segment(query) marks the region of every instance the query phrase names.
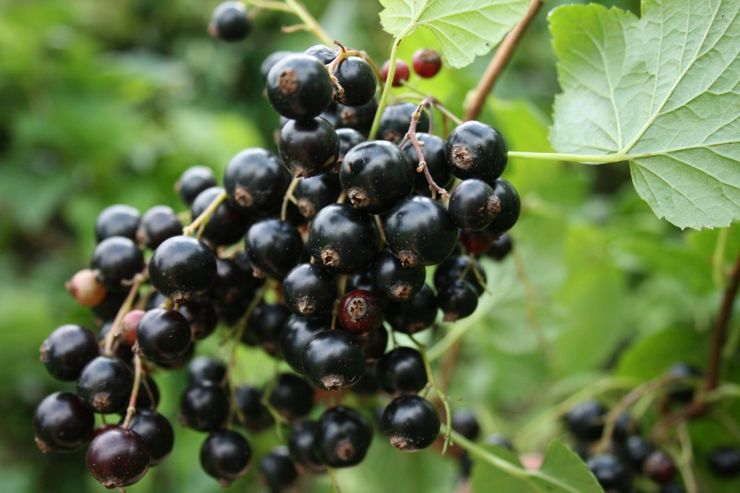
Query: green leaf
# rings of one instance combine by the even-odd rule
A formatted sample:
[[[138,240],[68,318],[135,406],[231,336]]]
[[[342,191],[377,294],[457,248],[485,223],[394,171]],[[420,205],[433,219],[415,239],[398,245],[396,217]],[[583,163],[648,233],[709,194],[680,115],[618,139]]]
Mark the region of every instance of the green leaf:
[[[553,488],[549,488],[545,491],[558,492],[564,491],[584,493],[595,492],[593,493],[603,492],[603,490],[580,457],[568,447],[558,440],[554,440],[549,446],[546,452],[543,463],[538,472],[556,479],[560,483],[559,487]]]
[[[536,493],[541,491],[531,479],[518,478],[482,460],[475,460],[471,478],[471,490],[475,493],[480,493],[494,491],[505,493],[509,492],[526,493]],[[489,445],[483,446],[489,453],[520,467],[522,467],[514,453],[502,447]]]
[[[397,37],[404,37],[420,27],[430,30],[439,40],[443,54],[451,66],[459,68],[471,63],[475,57],[486,53],[523,17],[528,4],[528,0],[379,0],[385,9],[379,14],[384,30]]]
[[[551,142],[560,152],[600,155],[623,155],[629,162],[635,189],[657,215],[682,228],[723,227],[740,218],[740,119],[738,115],[740,80],[740,4],[735,0],[714,0],[691,3],[643,0],[641,19],[619,9],[593,5],[566,6],[555,9],[549,17],[562,93],[556,97]]]

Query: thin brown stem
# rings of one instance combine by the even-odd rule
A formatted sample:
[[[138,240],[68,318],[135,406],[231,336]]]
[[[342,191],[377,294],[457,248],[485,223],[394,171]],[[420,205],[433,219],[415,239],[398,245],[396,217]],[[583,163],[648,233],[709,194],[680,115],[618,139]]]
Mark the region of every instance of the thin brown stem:
[[[719,313],[716,320],[711,343],[707,373],[704,390],[707,392],[714,390],[718,385],[720,380],[720,366],[722,358],[722,348],[726,339],[727,331],[732,314],[734,301],[737,294],[740,283],[740,253],[736,259],[732,272],[726,285],[724,294]]]
[[[187,236],[194,236],[200,227],[205,227],[213,214],[220,205],[226,200],[228,196],[225,192],[220,193],[198,217],[194,219],[192,223],[183,229],[183,234]]]
[[[129,292],[119,309],[110,329],[104,341],[103,350],[104,354],[110,355],[113,349],[113,345],[115,341],[120,335],[122,328],[122,321],[126,314],[131,310],[137,294],[143,282],[147,279],[147,275],[144,273],[139,273],[133,278]]]
[[[294,193],[302,178],[300,177],[294,177],[290,183],[288,189],[287,189],[283,198],[281,209],[280,219],[285,222],[287,215],[287,211],[289,202],[295,202]]]
[[[412,116],[409,128],[399,147],[406,141],[411,143],[415,151],[418,161],[417,172],[423,172],[433,197],[438,193],[445,199],[449,199],[449,193],[443,188],[438,185],[432,177],[427,165],[423,152],[422,145],[418,139],[416,131],[421,114],[425,107],[432,105],[432,98],[425,98],[417,107]]]
[[[134,380],[128,406],[125,418],[122,424],[123,428],[129,428],[132,419],[136,411],[136,403],[142,379],[143,371],[143,367],[140,355],[136,351],[133,358],[134,368]]]
[[[485,71],[483,76],[474,91],[469,103],[466,108],[465,115],[465,120],[474,120],[479,116],[486,99],[501,74],[508,64],[525,31],[536,15],[542,5],[542,0],[530,0],[529,8],[523,19],[509,32],[499,46]]]

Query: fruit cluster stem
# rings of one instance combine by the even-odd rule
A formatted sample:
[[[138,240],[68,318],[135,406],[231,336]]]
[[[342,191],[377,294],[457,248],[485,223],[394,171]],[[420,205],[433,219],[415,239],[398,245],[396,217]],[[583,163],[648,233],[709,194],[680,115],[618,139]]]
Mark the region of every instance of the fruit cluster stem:
[[[442,453],[443,455],[446,451],[450,442],[450,433],[452,430],[451,424],[452,414],[448,397],[438,383],[434,374],[429,358],[427,357],[426,346],[413,337],[413,335],[409,335],[409,337],[417,347],[421,355],[424,365],[427,378],[429,384],[435,392],[439,401],[443,406],[445,414],[445,424],[444,429],[447,431],[443,434],[444,438]]]
[[[294,177],[291,181],[284,195],[281,208],[280,220],[285,221],[287,217],[287,213],[288,205],[291,202],[295,203],[296,200],[294,196],[294,193],[302,178],[300,177]]]
[[[400,145],[401,147],[405,141],[409,141],[412,145],[415,151],[418,161],[417,172],[423,172],[431,192],[433,199],[436,193],[442,196],[445,200],[449,199],[449,193],[437,184],[431,175],[424,157],[422,146],[418,139],[416,131],[421,114],[424,108],[433,106],[433,100],[429,97],[425,97],[417,107],[412,116],[409,128]]]
[[[130,289],[128,294],[118,311],[115,317],[110,330],[106,336],[103,346],[103,350],[104,354],[109,355],[112,353],[114,341],[120,334],[122,327],[122,321],[125,316],[132,308],[137,294],[141,286],[146,280],[148,276],[144,273],[138,273],[132,280]]]
[[[183,234],[187,236],[194,236],[200,229],[205,227],[216,210],[228,197],[225,191],[216,197],[200,215],[191,222],[191,224],[183,228]]]
[[[136,404],[143,374],[143,367],[141,357],[137,351],[135,351],[133,359],[134,367],[134,380],[127,410],[122,426],[124,428],[129,428],[132,419],[136,411]]]

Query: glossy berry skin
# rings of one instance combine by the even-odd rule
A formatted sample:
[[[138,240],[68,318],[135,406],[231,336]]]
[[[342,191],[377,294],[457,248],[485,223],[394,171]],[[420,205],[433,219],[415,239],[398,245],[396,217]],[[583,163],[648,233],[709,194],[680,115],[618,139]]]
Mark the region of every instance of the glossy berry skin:
[[[191,328],[192,336],[194,341],[201,340],[213,333],[218,323],[218,315],[213,304],[207,301],[190,301],[181,305],[178,310],[185,318]]]
[[[429,286],[425,284],[422,288],[407,301],[403,302],[391,302],[387,305],[386,312],[386,320],[390,323],[394,330],[405,333],[413,334],[427,328],[435,322],[438,307],[435,294]]]
[[[358,145],[351,149],[343,159],[340,172],[340,182],[350,202],[354,207],[373,214],[381,214],[386,212],[397,203],[411,193],[415,177],[415,170],[396,146],[386,141],[369,141]]]
[[[99,278],[108,290],[123,290],[125,282],[130,280],[144,268],[144,259],[142,253],[133,241],[126,237],[114,236],[102,240],[95,248],[90,267],[97,270]]]
[[[208,27],[209,33],[213,36],[225,41],[232,42],[240,41],[246,38],[252,29],[252,21],[248,16],[245,7],[243,3],[235,1],[225,1],[217,6],[213,13]]]
[[[646,459],[643,465],[643,471],[648,477],[657,483],[664,484],[672,481],[676,475],[677,469],[673,459],[663,451],[658,450],[651,453]]]
[[[246,322],[247,326],[243,336],[242,341],[249,345],[256,346],[261,346],[269,355],[275,355],[279,353],[278,342],[282,331],[290,315],[290,311],[284,305],[276,303],[258,305]]]
[[[105,430],[94,438],[87,451],[86,458],[87,467],[95,479],[108,489],[121,488],[138,482],[148,471],[150,459],[146,444],[140,436],[130,429],[125,429],[121,427],[114,427]]]
[[[108,293],[105,287],[99,280],[95,271],[88,269],[83,269],[75,273],[70,280],[65,283],[65,288],[79,305],[87,307],[93,307],[102,303]]]
[[[366,333],[377,329],[383,324],[383,308],[380,300],[376,295],[369,291],[361,290],[355,290],[347,292],[340,300],[338,315],[339,321],[343,328],[352,333]]]
[[[396,144],[400,143],[404,136],[408,130],[412,116],[416,109],[416,106],[410,103],[401,103],[390,105],[386,107],[381,118],[378,129],[378,137]],[[427,114],[422,111],[417,127],[417,132],[429,132],[429,118]]]
[[[135,208],[127,205],[119,204],[115,204],[103,209],[99,214],[96,220],[95,231],[96,241],[100,242],[108,238],[119,236],[127,238],[131,240],[135,240],[137,231],[141,218],[139,211]]]
[[[486,250],[485,255],[497,261],[501,261],[507,257],[512,251],[514,246],[512,237],[505,232],[492,242],[489,248]]]
[[[85,366],[99,354],[98,343],[94,334],[84,327],[69,324],[61,326],[53,331],[43,342],[39,351],[40,359],[50,374],[59,380],[70,381],[76,380]]]
[[[716,449],[709,455],[708,462],[710,470],[716,475],[723,478],[733,478],[740,475],[740,448],[736,447],[720,447]]]
[[[354,410],[341,406],[337,406],[328,409],[323,413],[318,422],[317,445],[316,450],[321,461],[330,467],[336,468],[349,467],[359,464],[365,457],[372,440],[372,429],[368,421]]]
[[[280,350],[286,362],[295,370],[300,373],[303,373],[303,352],[305,347],[309,340],[313,338],[318,333],[329,330],[331,326],[331,319],[319,317],[315,318],[306,318],[293,315],[288,320],[280,337]]]
[[[235,203],[228,201],[224,201],[215,209],[203,230],[203,238],[216,246],[230,245],[239,241],[245,233],[249,223],[249,218],[242,213]],[[219,187],[212,187],[200,193],[193,202],[191,209],[192,218],[197,218],[225,191]]]
[[[369,332],[363,333],[353,334],[355,339],[361,347],[366,359],[367,364],[375,361],[383,355],[387,347],[389,335],[383,324],[379,327]]]
[[[410,74],[410,69],[407,63],[400,59],[396,61],[396,66],[392,82],[392,87],[398,87],[402,86],[404,82],[408,81]],[[381,79],[384,83],[387,80],[390,68],[390,62],[388,59],[383,65],[381,69]]]
[[[281,128],[278,147],[281,157],[294,176],[311,176],[333,167],[338,158],[339,148],[339,139],[333,126],[325,118],[317,117],[310,120],[290,120]]]
[[[458,230],[446,210],[438,203],[427,197],[413,196],[396,205],[385,218],[384,227],[386,239],[390,248],[406,269],[420,265],[431,265],[439,263],[453,251],[458,238]]]
[[[395,301],[403,302],[411,298],[415,293],[419,291],[424,284],[425,278],[425,268],[420,265],[409,268],[404,268],[392,252],[385,250],[378,257],[375,263],[373,271],[374,286],[384,295]]]
[[[623,411],[617,418],[615,422],[612,434],[612,438],[616,443],[623,444],[630,437],[640,433],[638,422],[627,413]]]
[[[164,416],[153,410],[145,409],[137,409],[130,423],[130,429],[139,435],[145,443],[150,456],[150,467],[162,463],[172,450],[174,445],[174,432],[172,426]]]
[[[294,267],[299,263],[303,253],[303,242],[297,230],[287,222],[276,219],[267,219],[256,223],[250,227],[245,239],[245,243],[248,258],[254,269],[264,276],[281,279]]]
[[[124,409],[127,405],[133,384],[133,375],[131,369],[120,359],[108,356],[98,356],[87,364],[81,373],[77,381],[77,393],[87,405],[91,407],[96,413],[107,414],[115,413]]]
[[[492,187],[483,181],[475,179],[466,179],[459,183],[451,192],[448,208],[449,213],[452,219],[459,228],[474,231],[479,231],[486,228],[502,210],[501,204]]]
[[[481,432],[480,425],[474,413],[467,409],[456,409],[452,414],[451,422],[453,430],[460,434],[469,440],[474,441],[478,439]]]
[[[293,54],[285,57],[276,62],[269,71],[266,82],[266,90],[268,98],[275,111],[287,118],[305,120],[319,115],[330,103],[332,99],[333,89],[328,71],[322,62],[313,56],[302,54]]]
[[[182,234],[182,226],[175,212],[171,207],[161,205],[150,208],[143,216],[137,232],[137,241],[148,248],[155,249],[164,241],[169,238]]]
[[[447,165],[445,150],[445,141],[439,137],[428,133],[418,132],[417,139],[422,146],[422,154],[427,167],[433,179],[437,185],[446,188],[450,183],[452,179],[452,175]],[[417,194],[428,196],[432,195],[428,183],[423,173],[416,172],[414,189]],[[415,149],[411,142],[406,142],[401,149],[409,162],[411,162],[415,170],[418,168],[419,160]]]
[[[317,264],[300,264],[292,270],[285,278],[283,284],[283,293],[287,307],[296,315],[305,316],[313,316],[331,313],[337,294],[337,289],[335,276]]]
[[[433,77],[438,73],[442,66],[442,62],[440,54],[434,50],[426,48],[415,51],[412,57],[412,62],[414,70],[421,78],[429,78]]]
[[[290,456],[286,447],[279,447],[274,449],[260,460],[259,467],[259,473],[262,480],[267,486],[270,493],[280,493],[286,491],[295,483],[298,478],[298,473],[294,463]]]
[[[496,130],[485,124],[475,121],[468,121],[459,125],[451,132],[446,141],[446,155],[450,169],[454,175],[461,179],[476,178],[491,184],[504,172],[508,157],[508,150],[505,140]]]
[[[385,409],[381,419],[383,432],[389,439],[392,445],[402,451],[411,452],[429,447],[436,439],[439,434],[441,424],[438,413],[432,404],[425,399],[416,395],[404,395],[393,400]]]
[[[378,382],[383,390],[391,395],[408,394],[415,394],[424,388],[428,382],[426,371],[422,357],[418,350],[408,347],[398,347],[379,357],[377,364],[377,372]]]
[[[290,455],[296,464],[310,471],[320,471],[325,468],[316,450],[319,426],[317,421],[310,420],[306,420],[294,426],[288,439],[288,447]]]
[[[625,442],[624,447],[624,453],[625,457],[629,462],[633,468],[639,471],[642,470],[645,460],[651,455],[654,450],[653,446],[644,438],[638,435],[630,436]]]
[[[312,387],[303,379],[295,374],[287,373],[279,374],[270,394],[269,401],[275,410],[288,421],[293,421],[305,417],[313,409],[314,393]]]
[[[485,272],[479,262],[470,256],[451,256],[442,261],[436,268],[434,276],[434,286],[439,291],[458,280],[463,280],[470,284],[476,291],[478,295],[482,294],[485,290],[487,278]]]
[[[604,421],[607,411],[605,407],[597,401],[593,400],[588,400],[577,405],[569,411],[564,417],[565,423],[569,430],[577,439],[588,442],[597,440],[601,437],[604,426]]]
[[[280,50],[272,53],[266,57],[263,61],[260,66],[260,74],[263,82],[266,82],[270,69],[279,61],[288,56],[293,54],[293,52]]]
[[[44,453],[53,452],[66,452],[75,450],[85,444],[92,436],[94,424],[94,414],[77,395],[67,392],[56,392],[44,398],[35,410],[33,421],[35,436],[35,441],[39,449]]]
[[[313,56],[320,60],[324,65],[331,63],[336,57],[338,53],[337,50],[322,44],[317,44],[308,48],[303,52],[307,55]]]
[[[237,204],[244,212],[261,213],[273,210],[279,210],[283,196],[289,184],[290,176],[288,170],[279,158],[273,153],[261,148],[248,148],[235,155],[228,164],[224,176],[224,187],[231,200]]]
[[[155,251],[149,262],[148,270],[152,284],[160,293],[178,302],[186,301],[212,287],[217,280],[217,270],[215,254],[202,242],[192,237],[182,236],[175,236],[163,242]]]
[[[374,98],[365,104],[360,106],[350,106],[337,104],[335,112],[337,119],[337,128],[350,128],[356,130],[364,136],[368,135],[372,122],[377,111],[378,105],[377,100]]]
[[[229,410],[229,404],[227,395],[221,386],[209,382],[206,382],[189,387],[182,396],[180,406],[181,416],[181,420],[184,425],[199,431],[212,431],[217,429],[221,426],[228,416]]]
[[[240,424],[250,431],[255,432],[261,431],[273,425],[274,421],[272,416],[267,408],[262,402],[263,392],[259,388],[248,386],[238,386],[235,392],[235,403],[240,412],[236,414]]]
[[[379,250],[380,239],[378,231],[372,218],[351,206],[344,204],[335,204],[323,208],[314,218],[310,227],[307,246],[312,256],[329,270],[345,273],[349,273],[361,270],[369,264]]]
[[[237,432],[230,430],[217,430],[210,433],[201,447],[200,454],[200,462],[203,469],[207,474],[219,481],[222,486],[226,486],[246,473],[249,467],[252,455],[252,449],[247,439]]]
[[[499,235],[511,229],[517,223],[520,213],[521,207],[520,198],[517,192],[509,182],[503,179],[497,179],[493,186],[495,196],[499,203],[499,210],[489,225],[487,226],[486,231],[495,235]]]
[[[350,106],[359,106],[368,103],[373,97],[375,93],[377,85],[377,81],[374,73],[370,65],[362,57],[350,56],[341,61],[335,69],[334,75],[342,89],[334,92],[334,100],[338,103]]]
[[[190,347],[192,339],[191,328],[184,316],[176,310],[156,308],[146,312],[139,323],[137,337],[139,349],[145,358],[155,363],[172,361],[184,355]]]
[[[241,252],[236,258],[216,258],[217,270],[217,278],[214,285],[209,292],[211,298],[216,305],[229,305],[243,303],[260,286],[264,283],[264,280],[254,277],[254,269],[245,252]]]
[[[470,315],[475,311],[478,301],[478,294],[474,286],[464,280],[459,279],[443,286],[437,293],[437,302],[444,315],[443,316],[444,321],[451,322],[464,318]]]
[[[135,405],[137,410],[146,409],[156,409],[159,403],[160,397],[160,391],[154,379],[149,375],[145,373],[141,381]]]
[[[319,175],[302,179],[297,186],[293,194],[296,199],[298,209],[302,216],[310,220],[323,208],[335,202],[339,196],[341,189],[337,174],[325,173]],[[342,129],[343,132],[349,129]]]
[[[306,377],[315,385],[325,390],[337,391],[351,386],[359,380],[365,370],[365,357],[359,344],[348,333],[338,330],[331,330],[318,333],[306,343],[303,353],[303,369]]]
[[[670,399],[676,402],[687,403],[691,402],[694,397],[695,386],[684,380],[694,379],[702,375],[700,370],[684,362],[680,362],[671,366],[668,371],[668,376],[673,379],[685,381],[679,381],[672,384],[668,387],[668,395]]]
[[[212,170],[205,166],[192,166],[184,171],[176,183],[175,188],[183,202],[189,206],[202,191],[217,185],[215,177]]]
[[[340,165],[349,151],[356,146],[366,141],[366,138],[359,132],[351,128],[340,128],[336,131],[340,144],[338,162]]]
[[[602,454],[591,457],[587,462],[589,469],[603,488],[608,491],[626,491],[629,487],[630,481],[629,472],[625,467],[614,455],[608,454]]]

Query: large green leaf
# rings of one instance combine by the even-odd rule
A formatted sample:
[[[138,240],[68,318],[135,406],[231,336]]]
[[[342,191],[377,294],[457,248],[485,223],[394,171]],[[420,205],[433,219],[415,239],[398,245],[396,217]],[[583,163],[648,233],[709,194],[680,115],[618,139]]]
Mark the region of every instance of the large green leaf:
[[[641,20],[622,10],[595,5],[566,6],[554,10],[549,18],[562,92],[556,99],[551,141],[560,152],[600,155],[611,154],[622,155],[629,161],[635,188],[657,215],[680,227],[696,228],[725,226],[740,218],[740,18],[740,3],[735,0],[712,0],[687,2],[643,0]]]
[[[395,36],[408,35],[419,26],[432,31],[440,43],[442,51],[450,65],[454,67],[462,67],[471,63],[476,56],[486,54],[511,29],[524,14],[528,5],[528,0],[379,0],[385,9],[379,14],[384,30]]]

